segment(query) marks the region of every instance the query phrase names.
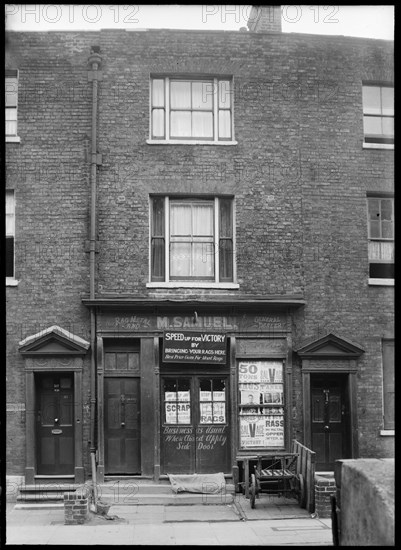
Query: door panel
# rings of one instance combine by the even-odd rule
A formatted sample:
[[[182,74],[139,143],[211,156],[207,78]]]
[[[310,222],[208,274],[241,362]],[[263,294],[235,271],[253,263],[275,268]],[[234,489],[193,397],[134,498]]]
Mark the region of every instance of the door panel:
[[[139,378],[104,378],[105,396],[104,402],[105,406],[105,466],[107,474],[139,474],[141,469],[140,458],[140,418],[139,395]]]
[[[73,374],[59,373],[55,374],[36,375],[37,408],[36,412],[37,460],[37,474],[42,475],[70,475],[74,473],[74,432],[73,428],[74,416]]]
[[[349,420],[346,387],[346,376],[341,376],[328,375],[324,376],[311,376],[311,409],[312,443],[312,450],[316,452],[316,471],[333,470],[335,460],[343,458],[349,458],[349,443],[348,439],[349,429]]]

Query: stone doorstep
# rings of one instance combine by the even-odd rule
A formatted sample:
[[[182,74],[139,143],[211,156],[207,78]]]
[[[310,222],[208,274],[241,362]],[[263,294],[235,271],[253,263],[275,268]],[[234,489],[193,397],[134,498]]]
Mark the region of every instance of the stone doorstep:
[[[104,484],[98,485],[98,491],[101,496],[108,496],[119,495],[132,496],[132,498],[139,496],[151,494],[174,494],[170,483],[166,484],[146,483],[148,484],[138,484],[134,481],[127,481],[127,482],[108,484]],[[235,488],[233,484],[226,484],[224,492],[226,494],[235,492]]]
[[[180,493],[176,494],[172,492],[169,494],[162,493],[158,494],[157,493],[137,495],[129,497],[125,497],[122,495],[118,498],[111,494],[101,496],[101,501],[112,506],[114,505],[123,506],[148,505],[181,505],[204,504],[204,505],[229,504],[234,501],[234,494],[230,493],[212,494],[190,493]]]

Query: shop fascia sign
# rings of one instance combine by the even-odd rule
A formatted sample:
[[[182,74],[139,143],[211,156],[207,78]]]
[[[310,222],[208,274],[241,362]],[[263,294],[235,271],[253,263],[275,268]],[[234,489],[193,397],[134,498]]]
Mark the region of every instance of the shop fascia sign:
[[[227,338],[226,334],[214,332],[164,331],[163,336],[163,362],[186,363],[211,364],[220,365],[226,363],[226,350]]]

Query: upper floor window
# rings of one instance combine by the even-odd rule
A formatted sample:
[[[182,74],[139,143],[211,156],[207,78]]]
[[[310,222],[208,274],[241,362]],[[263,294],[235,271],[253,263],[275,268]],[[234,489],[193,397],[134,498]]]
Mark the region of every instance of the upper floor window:
[[[14,249],[15,227],[15,209],[14,190],[6,190],[6,252],[5,256],[6,278],[14,278]]]
[[[152,197],[151,202],[151,240],[150,245],[151,267],[151,282],[159,282],[190,281],[215,283],[234,282],[233,244],[233,200],[228,198],[214,198],[208,199],[194,198]]]
[[[232,83],[230,79],[224,78],[204,78],[194,79],[190,78],[154,77],[151,81],[151,139],[169,141],[174,140],[218,142],[233,140],[232,93]]]
[[[391,86],[363,85],[363,110],[364,132],[364,139],[365,143],[385,144],[394,144],[394,88]]]
[[[17,115],[18,93],[18,70],[5,70],[5,97],[6,117],[5,115],[6,136],[17,136]]]
[[[369,256],[369,277],[372,279],[394,279],[394,199],[385,197],[368,197],[368,232],[369,242],[368,246]]]
[[[394,350],[394,340],[383,340],[382,343],[383,377],[383,426],[384,430],[394,430],[395,426],[395,398],[394,375],[394,367],[395,363]]]

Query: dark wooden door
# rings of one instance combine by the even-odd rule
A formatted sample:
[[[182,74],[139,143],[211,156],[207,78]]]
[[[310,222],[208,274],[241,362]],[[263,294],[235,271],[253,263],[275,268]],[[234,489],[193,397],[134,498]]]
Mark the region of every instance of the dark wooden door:
[[[169,473],[182,474],[228,472],[230,468],[230,452],[228,392],[228,377],[222,376],[169,376],[162,379],[161,389],[162,417],[162,463],[163,473]]]
[[[349,458],[349,444],[348,440],[349,426],[348,427],[349,418],[344,379],[340,378],[335,379],[328,376],[327,378],[312,378],[311,403],[312,450],[316,452],[316,469],[319,471],[333,471],[335,460],[345,458]]]
[[[60,374],[50,374],[38,375],[36,383],[37,391],[36,405],[37,409],[37,440],[36,444],[37,452],[37,474],[42,475],[70,475],[74,473],[74,406],[73,373]]]
[[[140,450],[140,416],[139,393],[139,378],[113,378],[104,378],[105,397],[104,401],[105,411],[105,427],[104,431],[105,445],[105,470],[107,474],[137,474],[141,473]]]

